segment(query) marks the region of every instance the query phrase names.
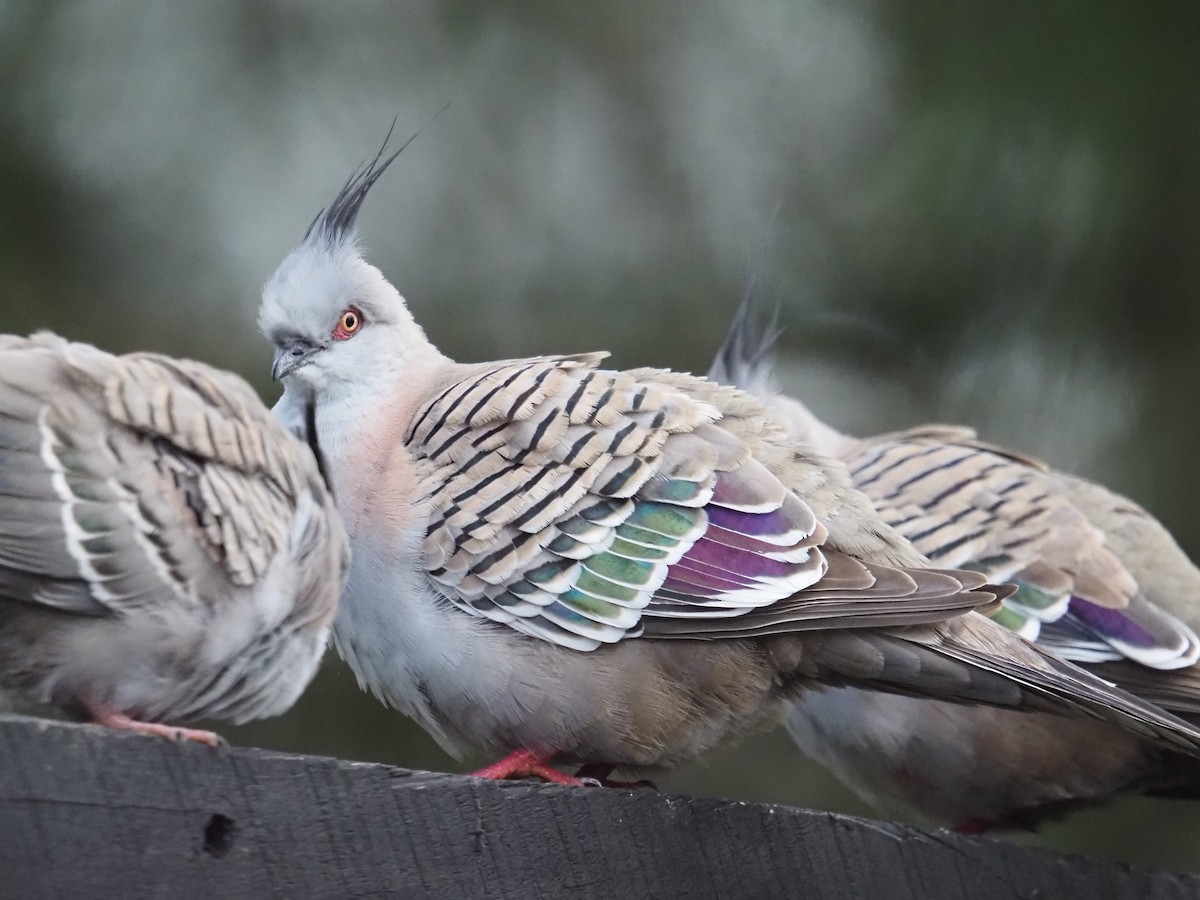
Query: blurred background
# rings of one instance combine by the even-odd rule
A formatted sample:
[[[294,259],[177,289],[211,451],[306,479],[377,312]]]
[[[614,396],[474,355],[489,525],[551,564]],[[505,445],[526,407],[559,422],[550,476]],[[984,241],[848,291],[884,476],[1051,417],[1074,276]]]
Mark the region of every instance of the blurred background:
[[[48,329],[116,351],[150,349],[197,358],[244,374],[273,402],[269,349],[254,327],[258,287],[357,163],[373,155],[394,117],[400,138],[418,129],[449,99],[452,107],[421,133],[375,190],[360,221],[366,247],[443,350],[461,361],[608,348],[616,363],[705,371],[750,272],[759,272],[765,298],[782,306],[782,382],[829,422],[860,434],[935,420],[959,422],[1135,497],[1160,517],[1194,558],[1200,555],[1196,461],[1200,456],[1200,74],[1200,6],[1180,4],[1170,18],[1129,0],[992,5],[799,0],[709,0],[655,5],[623,0],[588,7],[514,0],[338,4],[228,0],[202,3],[0,1],[0,332]],[[345,666],[331,655],[317,683],[288,716],[224,733],[235,743],[460,771],[416,726],[359,693]],[[1135,800],[1074,818],[1024,842],[1179,869],[1200,869],[1200,804]],[[661,782],[665,789],[870,814],[869,810],[775,734],[762,736]]]

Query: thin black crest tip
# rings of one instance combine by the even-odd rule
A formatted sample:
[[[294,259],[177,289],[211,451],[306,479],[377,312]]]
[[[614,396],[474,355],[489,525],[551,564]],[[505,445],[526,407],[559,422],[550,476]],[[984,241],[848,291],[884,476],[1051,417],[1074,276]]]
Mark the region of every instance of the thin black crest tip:
[[[767,251],[772,241],[781,204],[776,205],[769,223],[766,238],[748,267],[747,273],[739,303],[730,326],[709,370],[709,377],[723,383],[740,384],[746,380],[747,373],[761,370],[770,363],[775,346],[783,332],[780,322],[780,305],[777,300],[768,311],[764,310],[761,295],[761,288],[767,267]]]
[[[330,246],[335,246],[345,241],[352,235],[359,213],[369,191],[396,158],[412,143],[425,127],[433,123],[452,104],[452,100],[447,102],[439,109],[395,150],[386,156],[398,119],[394,118],[382,144],[374,158],[356,168],[331,203],[316,216],[304,233],[304,242],[316,238]]]
[[[763,310],[760,287],[761,271],[752,271],[747,278],[739,304],[728,332],[717,354],[709,376],[726,383],[740,383],[739,373],[759,369],[771,359],[776,344],[783,331],[779,322],[780,307],[778,302],[772,303],[769,310]]]

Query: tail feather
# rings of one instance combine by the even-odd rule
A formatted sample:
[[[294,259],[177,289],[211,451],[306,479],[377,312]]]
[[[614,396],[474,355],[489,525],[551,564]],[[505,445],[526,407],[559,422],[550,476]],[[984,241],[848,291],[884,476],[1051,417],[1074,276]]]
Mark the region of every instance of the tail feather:
[[[897,631],[867,631],[824,632],[805,636],[804,651],[809,661],[803,672],[829,683],[926,698],[1072,716],[1084,716],[1110,722],[1164,749],[1200,760],[1200,728],[1076,666],[1019,639],[983,617],[968,615],[938,626]],[[1004,635],[998,645],[995,640],[999,631]]]

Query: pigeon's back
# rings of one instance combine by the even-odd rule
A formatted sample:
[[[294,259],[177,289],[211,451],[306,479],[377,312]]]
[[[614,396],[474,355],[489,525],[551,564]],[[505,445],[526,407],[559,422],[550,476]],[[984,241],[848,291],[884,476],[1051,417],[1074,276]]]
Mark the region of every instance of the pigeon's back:
[[[275,422],[249,386],[236,376],[193,362],[149,354],[114,355],[47,335],[0,338],[0,684],[78,714],[102,720],[111,714],[152,721],[212,717],[239,721],[283,712],[311,680],[323,651],[348,561],[345,535],[310,450]]]

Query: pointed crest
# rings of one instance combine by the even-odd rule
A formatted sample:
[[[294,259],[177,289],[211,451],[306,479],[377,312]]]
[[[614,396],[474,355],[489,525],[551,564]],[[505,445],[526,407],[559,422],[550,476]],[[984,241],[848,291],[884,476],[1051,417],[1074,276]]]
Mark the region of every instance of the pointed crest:
[[[768,318],[764,315],[759,298],[760,270],[751,270],[738,307],[728,332],[709,370],[708,377],[719,382],[736,385],[748,390],[764,378],[769,381],[774,347],[782,331],[778,323],[779,311],[777,303]]]
[[[376,156],[368,162],[362,164],[354,171],[331,203],[316,216],[304,234],[303,243],[316,241],[330,247],[338,246],[351,238],[358,215],[369,191],[390,165],[400,154],[421,132],[426,125],[430,124],[450,106],[448,101],[393,152],[385,156],[396,126],[394,119]]]
[[[710,379],[756,393],[760,389],[773,394],[772,373],[775,346],[783,330],[779,323],[779,304],[775,303],[769,315],[764,311],[761,299],[761,287],[768,264],[768,252],[774,241],[778,218],[783,205],[781,200],[773,210],[760,246],[748,266],[740,301],[728,331],[707,373]]]

